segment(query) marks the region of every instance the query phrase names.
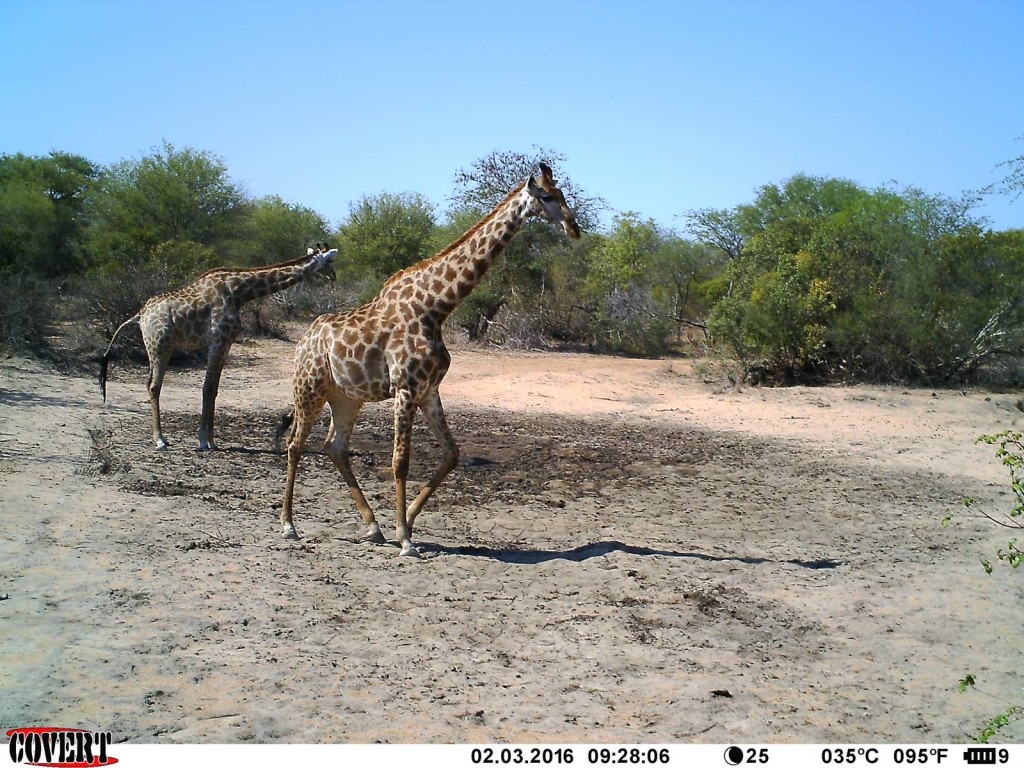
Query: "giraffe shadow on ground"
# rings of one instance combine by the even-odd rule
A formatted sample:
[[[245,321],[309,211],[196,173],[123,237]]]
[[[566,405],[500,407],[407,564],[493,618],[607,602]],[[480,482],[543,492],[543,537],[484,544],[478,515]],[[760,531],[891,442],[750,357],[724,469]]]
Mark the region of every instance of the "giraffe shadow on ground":
[[[797,559],[779,559],[745,556],[720,556],[697,552],[682,552],[627,544],[612,540],[583,545],[565,551],[537,549],[499,548],[480,546],[451,546],[421,542],[417,546],[425,552],[488,558],[510,564],[535,565],[556,560],[580,562],[618,552],[645,557],[656,556],[693,559],[709,562],[736,562],[753,565],[768,564],[789,564],[812,570],[826,570],[838,568],[843,562],[830,559],[805,560]]]
[[[58,395],[50,396],[27,392],[0,389],[0,403],[14,405],[53,407],[89,407],[94,404],[88,399]]]
[[[280,450],[276,450],[272,447],[262,448],[253,448],[241,446],[230,446],[228,447],[219,447],[215,453],[220,452],[227,454],[232,454],[258,456],[262,455],[269,456],[286,456],[285,452]]]

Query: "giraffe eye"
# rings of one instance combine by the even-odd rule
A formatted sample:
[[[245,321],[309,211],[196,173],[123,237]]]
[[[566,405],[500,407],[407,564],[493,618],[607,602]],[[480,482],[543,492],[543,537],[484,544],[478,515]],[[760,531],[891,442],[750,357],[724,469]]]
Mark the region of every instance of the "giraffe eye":
[[[546,203],[551,202],[555,199],[553,195],[547,194],[542,193],[539,197],[541,201]]]

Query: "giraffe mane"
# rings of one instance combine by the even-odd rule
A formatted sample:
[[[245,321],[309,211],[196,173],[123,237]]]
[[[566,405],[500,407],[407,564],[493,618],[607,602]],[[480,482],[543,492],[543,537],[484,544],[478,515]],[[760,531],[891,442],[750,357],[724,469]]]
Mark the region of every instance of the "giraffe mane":
[[[310,260],[312,256],[307,255],[288,261],[274,264],[252,267],[218,267],[207,271],[201,274],[197,279],[201,279],[213,275],[238,274],[259,271],[274,268],[297,266]]]
[[[434,262],[444,258],[457,250],[467,242],[502,210],[506,204],[522,191],[528,180],[524,180],[506,195],[504,199],[498,204],[482,219],[458,238],[439,252],[397,272],[387,279],[382,287],[382,291],[404,276],[422,269]]]

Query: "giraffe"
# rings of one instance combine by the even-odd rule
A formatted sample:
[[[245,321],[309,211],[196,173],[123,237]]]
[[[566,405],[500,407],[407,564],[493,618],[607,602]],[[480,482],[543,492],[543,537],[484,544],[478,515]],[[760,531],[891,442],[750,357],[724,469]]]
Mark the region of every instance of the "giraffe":
[[[581,231],[547,165],[542,164],[539,184],[532,175],[518,186],[483,219],[440,253],[389,277],[374,300],[349,312],[323,314],[313,322],[298,344],[295,352],[293,430],[287,444],[287,476],[281,516],[282,536],[298,539],[292,516],[294,483],[306,441],[326,402],[330,405],[332,420],[325,451],[344,478],[367,530],[360,541],[379,544],[385,541],[375,517],[351,469],[347,445],[362,404],[394,398],[394,439],[392,463],[396,497],[396,534],[403,556],[420,556],[411,538],[415,519],[444,478],[459,462],[459,448],[449,429],[438,390],[452,360],[442,338],[442,324],[475,287],[527,219],[534,216],[561,226],[569,238],[578,239]],[[413,419],[418,408],[443,448],[443,457],[435,473],[407,508],[406,491]]]
[[[337,278],[332,265],[338,251],[318,244],[315,248],[308,248],[306,256],[286,262],[250,269],[219,268],[206,272],[184,288],[149,299],[138,313],[118,327],[100,361],[99,381],[102,395],[105,403],[108,361],[114,344],[122,329],[133,323],[139,323],[149,362],[148,392],[151,405],[152,431],[157,450],[167,449],[168,443],[161,430],[159,399],[163,381],[173,349],[207,349],[207,368],[203,389],[202,410],[199,429],[199,450],[216,449],[214,438],[214,408],[221,375],[230,348],[240,329],[240,309],[245,302],[286,289],[313,274],[321,274],[332,282]]]

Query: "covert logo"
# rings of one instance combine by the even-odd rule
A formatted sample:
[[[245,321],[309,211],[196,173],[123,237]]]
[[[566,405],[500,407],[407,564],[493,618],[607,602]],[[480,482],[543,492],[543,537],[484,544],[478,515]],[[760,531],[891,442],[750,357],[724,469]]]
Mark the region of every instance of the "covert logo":
[[[32,766],[51,766],[55,768],[73,768],[111,765],[119,761],[107,752],[111,740],[111,733],[62,728],[20,728],[7,731],[10,758],[14,763]]]

